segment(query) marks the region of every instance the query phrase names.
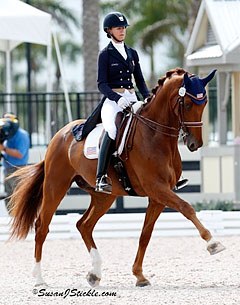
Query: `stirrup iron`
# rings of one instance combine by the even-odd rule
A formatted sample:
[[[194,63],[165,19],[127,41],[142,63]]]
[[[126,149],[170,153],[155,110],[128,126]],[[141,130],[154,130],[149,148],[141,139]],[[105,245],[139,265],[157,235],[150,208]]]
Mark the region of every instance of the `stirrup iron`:
[[[107,194],[111,194],[112,192],[112,184],[111,179],[106,175],[101,176],[103,177],[97,178],[96,183],[95,191],[98,192],[106,193]]]
[[[176,184],[175,188],[173,189],[178,190],[179,190],[186,186],[188,184],[189,180],[187,179],[181,179],[183,180],[179,180]]]

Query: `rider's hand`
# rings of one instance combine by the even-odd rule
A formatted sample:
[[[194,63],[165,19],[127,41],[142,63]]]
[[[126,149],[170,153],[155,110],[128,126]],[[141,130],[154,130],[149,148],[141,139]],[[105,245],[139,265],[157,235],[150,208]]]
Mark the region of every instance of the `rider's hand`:
[[[127,98],[122,97],[118,100],[117,104],[118,102],[119,108],[120,106],[123,110],[124,109],[130,106],[131,104],[131,102],[126,99]]]

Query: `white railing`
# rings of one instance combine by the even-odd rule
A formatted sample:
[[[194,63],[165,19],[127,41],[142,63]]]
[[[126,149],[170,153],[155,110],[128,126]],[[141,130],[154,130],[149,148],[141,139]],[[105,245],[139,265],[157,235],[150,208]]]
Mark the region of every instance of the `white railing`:
[[[107,214],[103,216],[97,224],[94,231],[94,236],[98,238],[110,238],[133,237],[139,237],[141,232],[142,226],[144,220],[145,214],[139,213],[135,213],[133,214]],[[233,212],[213,211],[209,210],[196,213],[205,226],[210,230],[214,236],[219,235],[240,235],[240,212]],[[198,232],[192,223],[179,213],[172,212],[170,213],[162,213],[155,225],[153,236],[197,236]],[[47,238],[50,239],[58,239],[79,238],[80,236],[76,228],[76,222],[83,215],[77,214],[67,214],[54,216],[50,225],[50,231]],[[9,236],[10,221],[10,217],[0,217],[0,241],[8,240]],[[28,234],[27,240],[34,240],[34,230]]]

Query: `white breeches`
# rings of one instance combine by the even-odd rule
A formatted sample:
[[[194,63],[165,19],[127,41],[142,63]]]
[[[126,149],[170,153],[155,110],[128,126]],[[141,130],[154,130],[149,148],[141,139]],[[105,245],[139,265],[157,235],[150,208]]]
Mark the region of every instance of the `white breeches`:
[[[120,108],[116,102],[107,98],[104,102],[101,111],[101,117],[104,129],[108,132],[109,137],[114,140],[115,140],[117,132],[117,129],[115,123],[116,116],[118,112],[122,112],[123,110],[124,109]],[[131,102],[136,102],[138,101],[135,92],[132,93],[125,89],[125,92],[121,93],[118,92],[118,94],[129,100]]]

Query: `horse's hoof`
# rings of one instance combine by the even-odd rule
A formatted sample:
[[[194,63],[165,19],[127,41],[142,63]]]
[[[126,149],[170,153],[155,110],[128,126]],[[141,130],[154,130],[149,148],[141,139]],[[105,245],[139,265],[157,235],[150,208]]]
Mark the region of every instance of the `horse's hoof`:
[[[89,272],[86,277],[86,278],[88,282],[91,287],[95,287],[99,286],[100,282],[101,279],[94,274]]]
[[[137,281],[136,286],[138,287],[142,287],[149,286],[152,284],[146,279],[142,281]]]
[[[226,249],[221,243],[216,241],[212,241],[212,242],[210,241],[207,247],[207,249],[211,255],[217,254],[218,253]]]

